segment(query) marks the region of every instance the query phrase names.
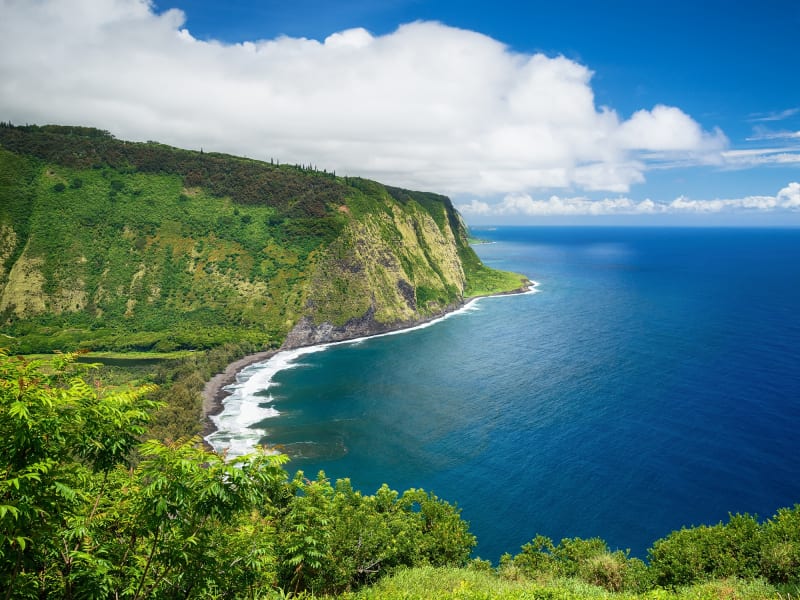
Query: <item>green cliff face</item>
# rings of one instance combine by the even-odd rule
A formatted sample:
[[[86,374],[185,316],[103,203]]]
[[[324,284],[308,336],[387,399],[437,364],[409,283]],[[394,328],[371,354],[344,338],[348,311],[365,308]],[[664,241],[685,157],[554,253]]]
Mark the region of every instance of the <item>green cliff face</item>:
[[[446,197],[391,188],[370,181],[340,177],[304,168],[176,149],[153,143],[141,144],[118,141],[106,133],[85,127],[0,127],[0,322],[11,351],[26,352],[73,348],[159,350],[209,347],[228,341],[247,339],[268,348],[340,339],[401,327],[441,313],[472,295],[520,288],[522,277],[486,269],[468,245],[464,224]]]
[[[340,236],[330,244],[312,271],[305,316],[289,335],[287,344],[293,346],[362,336],[403,326],[442,313],[463,301],[466,275],[459,257],[459,249],[464,245],[462,231],[451,227],[448,211],[453,211],[446,198],[440,198],[429,210],[411,197],[398,202],[388,191],[375,186],[367,201],[351,202],[346,211],[347,221]]]

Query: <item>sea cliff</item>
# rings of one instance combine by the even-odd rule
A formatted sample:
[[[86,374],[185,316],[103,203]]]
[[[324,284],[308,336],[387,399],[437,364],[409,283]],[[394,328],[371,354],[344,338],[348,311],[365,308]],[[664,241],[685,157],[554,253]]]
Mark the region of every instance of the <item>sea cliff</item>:
[[[78,349],[160,351],[207,348],[244,340],[266,350],[358,337],[412,325],[458,307],[469,296],[513,290],[524,284],[522,276],[494,271],[482,265],[468,243],[467,229],[448,197],[394,188],[361,178],[341,177],[312,167],[275,164],[218,154],[177,149],[153,142],[135,143],[118,140],[107,132],[83,127],[0,127],[0,320],[12,353]]]

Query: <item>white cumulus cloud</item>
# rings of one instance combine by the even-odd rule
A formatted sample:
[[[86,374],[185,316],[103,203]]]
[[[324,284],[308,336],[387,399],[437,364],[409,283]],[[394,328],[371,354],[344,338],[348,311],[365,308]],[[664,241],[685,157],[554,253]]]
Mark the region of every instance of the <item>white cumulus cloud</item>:
[[[546,199],[535,199],[527,193],[515,193],[506,195],[500,202],[492,203],[476,199],[457,205],[458,210],[466,216],[487,217],[491,216],[504,217],[516,215],[530,217],[563,216],[699,214],[704,214],[785,210],[800,210],[800,182],[791,182],[774,196],[749,196],[731,199],[694,200],[682,195],[669,202],[656,202],[650,199],[636,201],[624,196],[613,198],[593,199],[584,196],[564,197],[553,195]]]
[[[566,216],[587,215],[630,214],[647,214],[653,212],[655,204],[650,200],[645,200],[638,203],[626,197],[610,198],[595,200],[584,197],[560,197],[554,194],[545,200],[537,200],[526,194],[510,194],[494,207],[487,206],[482,215],[491,214],[503,216],[511,215],[544,216],[561,215]],[[465,205],[458,208],[467,215],[472,212],[473,205]]]
[[[612,108],[595,106],[590,69],[568,58],[516,53],[491,37],[433,22],[407,23],[388,35],[376,36],[361,28],[335,32],[322,41],[284,37],[231,44],[196,39],[185,27],[185,15],[176,9],[158,13],[147,0],[0,0],[0,118],[14,122],[82,124],[100,126],[125,139],[157,140],[183,147],[222,151],[285,162],[312,163],[341,173],[358,174],[394,184],[455,194],[526,194],[542,189],[578,189],[626,193],[632,185],[643,181],[650,164],[660,160],[718,161],[728,142],[720,130],[707,131],[679,108],[666,106],[644,107],[625,120]]]
[[[787,208],[791,208],[795,209],[800,208],[800,183],[796,182],[792,182],[778,193],[777,197],[777,201],[780,206]]]
[[[617,134],[624,148],[660,151],[680,151],[693,150],[701,152],[722,150],[726,143],[725,135],[718,129],[712,134],[703,131],[698,124],[678,108],[658,104],[652,111],[642,110],[638,111],[627,121],[621,124]]]

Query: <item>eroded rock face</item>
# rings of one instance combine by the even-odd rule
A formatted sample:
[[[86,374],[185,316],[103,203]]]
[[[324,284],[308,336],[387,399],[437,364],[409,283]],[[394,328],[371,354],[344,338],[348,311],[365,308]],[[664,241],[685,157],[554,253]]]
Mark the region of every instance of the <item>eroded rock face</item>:
[[[30,256],[24,251],[11,268],[4,286],[0,295],[0,314],[10,313],[17,317],[34,316],[43,314],[47,311],[46,296],[43,290],[45,281],[42,271],[42,259]]]
[[[410,326],[440,315],[462,303],[465,284],[465,274],[459,256],[458,237],[462,232],[454,232],[444,202],[439,208],[442,214],[436,215],[414,203],[399,204],[388,197],[383,200],[385,208],[352,220],[318,263],[307,291],[304,315],[288,334],[284,347],[295,347],[371,335]]]
[[[315,325],[310,317],[303,317],[299,323],[289,332],[284,343],[283,347],[288,349],[350,339],[354,339],[387,331],[386,325],[376,322],[374,318],[374,310],[372,309],[360,317],[352,319],[340,326],[335,326],[328,321]]]
[[[360,317],[354,318],[339,327],[327,321],[319,324],[314,324],[312,319],[306,316],[289,332],[282,347],[285,350],[333,342],[356,339],[399,330],[421,324],[440,317],[460,307],[463,304],[452,304],[435,314],[405,321],[398,321],[386,323],[375,320],[375,313],[373,308]]]

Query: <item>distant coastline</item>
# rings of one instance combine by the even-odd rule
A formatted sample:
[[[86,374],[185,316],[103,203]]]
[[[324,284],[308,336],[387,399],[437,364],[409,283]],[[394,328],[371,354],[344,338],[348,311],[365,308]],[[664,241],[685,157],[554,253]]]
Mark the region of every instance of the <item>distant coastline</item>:
[[[259,363],[268,361],[280,353],[301,348],[284,346],[278,349],[259,352],[245,356],[227,365],[225,369],[207,381],[202,392],[203,420],[203,440],[208,447],[212,447],[206,438],[218,430],[211,417],[219,414],[225,409],[225,401],[232,393],[227,387],[236,383],[238,374],[247,367]],[[350,343],[382,336],[402,333],[433,324],[467,308],[474,302],[483,298],[523,294],[535,292],[539,282],[527,279],[520,288],[510,291],[470,297],[461,303],[447,308],[442,313],[410,323],[404,323],[392,328],[369,335],[365,335],[318,344],[308,344],[305,348],[322,347]]]

